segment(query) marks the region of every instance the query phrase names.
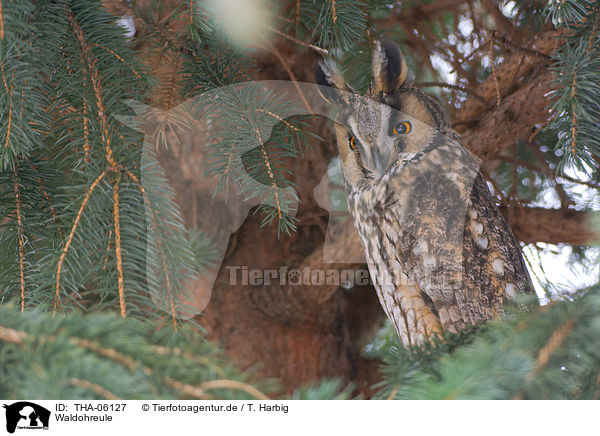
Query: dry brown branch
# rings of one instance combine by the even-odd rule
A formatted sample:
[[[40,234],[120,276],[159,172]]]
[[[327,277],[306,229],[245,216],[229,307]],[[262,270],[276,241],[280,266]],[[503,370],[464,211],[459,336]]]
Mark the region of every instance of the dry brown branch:
[[[486,100],[471,89],[467,87],[459,85],[451,84],[443,82],[419,82],[414,84],[417,87],[440,87],[458,90],[466,93],[474,97],[483,103],[486,103]]]
[[[574,245],[587,245],[594,241],[600,241],[600,235],[592,229],[589,221],[598,213],[590,213],[578,210],[550,209],[535,207],[515,207],[513,213],[508,214],[508,207],[501,206],[501,212],[506,216],[518,240],[525,243],[532,243],[543,242],[553,244],[566,243]]]
[[[312,44],[306,43],[298,39],[276,29],[270,26],[264,26],[269,30],[285,38],[298,44],[311,49],[317,52],[323,56],[326,56],[328,53],[328,51]]]
[[[532,56],[537,57],[547,62],[551,62],[552,57],[544,53],[526,47],[520,46],[511,41],[505,36],[496,30],[492,30],[491,33],[492,39],[508,47],[526,54]]]
[[[517,90],[503,99],[500,106],[493,110],[481,112],[481,106],[467,105],[457,113],[455,119],[464,120],[457,129],[461,135],[465,147],[477,155],[485,161],[490,160],[501,151],[519,139],[528,138],[530,134],[532,126],[544,123],[547,117],[547,113],[545,109],[547,104],[546,95],[550,90],[549,82],[552,78],[552,74],[545,70],[538,76],[538,80],[528,82],[525,86]]]
[[[302,100],[304,105],[309,113],[314,113],[304,94],[298,84],[298,81],[296,77],[288,64],[277,48],[273,44],[272,48],[273,52],[278,59],[279,60],[293,82],[295,87],[297,90],[299,95]]]
[[[414,7],[408,14],[399,15],[394,18],[408,21],[430,19],[439,13],[449,10],[453,10],[465,3],[469,3],[473,0],[442,0]]]
[[[500,89],[499,85],[498,76],[496,71],[495,58],[493,51],[494,47],[493,40],[490,40],[489,54],[490,58],[490,62],[492,70],[492,75],[494,79],[495,89],[496,89],[497,103],[496,105],[499,107],[501,103]]]

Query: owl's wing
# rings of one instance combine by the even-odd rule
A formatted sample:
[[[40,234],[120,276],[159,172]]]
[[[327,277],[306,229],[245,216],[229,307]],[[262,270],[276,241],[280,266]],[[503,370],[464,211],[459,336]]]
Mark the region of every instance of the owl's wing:
[[[495,206],[487,185],[475,166],[460,161],[461,151],[455,142],[441,140],[436,147],[408,162],[406,168],[387,181],[387,192],[380,208],[374,207],[374,213],[379,215],[381,230],[395,247],[394,257],[418,289],[425,303],[439,319],[444,329],[452,331],[502,315],[502,301],[522,292],[531,292],[528,275],[517,243],[506,221]]]
[[[485,181],[479,173],[474,183],[466,219],[463,249],[463,261],[466,287],[470,293],[475,293],[480,297],[500,305],[507,299],[513,299],[519,294],[523,293],[530,294],[534,292],[528,272],[523,259],[520,247],[506,220],[496,206]],[[476,320],[489,318],[494,313],[481,313],[475,306],[470,313]]]

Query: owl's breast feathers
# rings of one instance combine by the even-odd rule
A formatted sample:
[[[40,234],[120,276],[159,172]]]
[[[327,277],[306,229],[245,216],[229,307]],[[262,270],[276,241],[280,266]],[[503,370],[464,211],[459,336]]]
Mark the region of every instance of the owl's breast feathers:
[[[503,315],[503,302],[521,293],[533,293],[520,249],[506,221],[495,205],[488,188],[475,163],[454,137],[441,136],[420,152],[402,157],[396,166],[381,178],[350,189],[348,193],[349,207],[364,247],[377,292],[386,312],[405,343],[413,343],[441,328],[451,331]]]

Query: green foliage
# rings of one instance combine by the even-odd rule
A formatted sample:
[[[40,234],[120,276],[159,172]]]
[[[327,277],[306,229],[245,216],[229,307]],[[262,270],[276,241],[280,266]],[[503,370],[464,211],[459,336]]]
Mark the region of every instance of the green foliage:
[[[363,2],[355,0],[346,0],[338,1],[326,0],[324,1],[313,1],[314,7],[319,9],[318,15],[312,27],[314,31],[313,35],[319,35],[319,44],[331,48],[338,48],[347,51],[357,43],[361,42],[365,39],[367,26],[367,18],[364,8]]]
[[[559,131],[559,138],[555,148],[563,151],[563,158],[558,169],[560,172],[568,162],[584,170],[588,167],[595,167],[593,156],[600,156],[600,140],[598,136],[598,125],[600,125],[600,109],[597,104],[600,99],[600,82],[597,77],[600,66],[600,31],[599,27],[600,9],[597,2],[582,0],[550,1],[545,9],[546,16],[558,27],[565,27],[572,30],[561,38],[564,43],[554,54],[553,69],[557,75],[553,85],[556,90],[553,94],[554,100],[551,107],[553,117],[547,128]]]
[[[191,105],[203,105],[199,119],[211,118],[216,125],[211,130],[214,134],[207,138],[208,164],[205,169],[209,176],[219,178],[215,194],[224,191],[228,196],[230,191],[239,192],[246,200],[257,199],[260,205],[255,211],[263,216],[262,225],[276,223],[278,232],[290,232],[295,230],[295,206],[298,200],[294,193],[295,186],[288,178],[290,172],[285,163],[286,159],[301,157],[309,137],[313,135],[307,129],[310,116],[293,116],[301,112],[287,100],[284,92],[262,90],[260,86],[249,84],[235,86],[235,84],[251,80],[256,67],[246,55],[235,50],[228,44],[222,30],[210,20],[210,14],[206,19],[209,24],[196,31],[189,40],[184,55],[182,96],[195,99]],[[274,124],[274,119],[278,120],[269,138],[260,134]],[[241,160],[232,158],[232,156],[241,156]]]
[[[31,0],[8,2],[4,5],[3,16],[3,37],[0,43],[0,115],[3,121],[0,127],[0,170],[16,170],[19,157],[29,157],[43,148],[43,133],[49,130],[50,118],[44,109],[50,105],[42,78],[45,73],[54,69],[53,61],[57,58],[57,46],[60,36],[60,29],[55,33],[48,32],[48,26],[59,7],[54,5],[48,5],[46,13],[41,13]],[[34,30],[39,28],[43,29],[39,34]]]
[[[335,379],[331,380],[323,380],[318,383],[316,383],[302,387],[294,391],[291,399],[296,400],[345,400],[351,398],[353,387],[352,385],[345,385],[340,379]]]
[[[378,354],[386,362],[382,370],[386,380],[381,383],[377,398],[416,399],[596,399],[600,396],[600,386],[597,381],[600,365],[600,352],[594,344],[600,332],[600,287],[573,297],[573,301],[554,302],[531,313],[511,312],[505,320],[488,323],[482,331],[465,332],[413,349],[404,349],[398,345],[383,348]]]
[[[237,192],[246,200],[254,199],[260,206],[255,210],[263,216],[262,225],[278,222],[278,231],[288,232],[295,230],[295,207],[298,200],[294,184],[288,178],[290,172],[285,160],[301,157],[309,136],[313,136],[308,132],[307,123],[311,116],[303,115],[293,115],[303,112],[294,102],[287,102],[284,92],[266,91],[258,84],[249,83],[219,89],[199,97],[200,103],[207,116],[211,117],[214,126],[208,139],[207,174],[218,178],[217,192]]]
[[[154,149],[142,147],[142,135],[119,122],[133,114],[126,101],[139,101],[160,90],[121,29],[99,0],[2,0],[3,33],[0,43],[0,246],[0,389],[4,397],[39,398],[170,398],[243,399],[260,398],[277,387],[270,381],[252,379],[234,368],[197,328],[174,319],[186,315],[186,282],[203,269],[214,265],[215,255],[209,239],[200,230],[186,230]],[[218,177],[220,191],[237,190],[247,199],[257,199],[264,224],[277,223],[278,231],[295,231],[296,186],[290,181],[289,160],[301,158],[310,136],[309,116],[291,116],[300,112],[279,93],[254,86],[229,86],[253,79],[258,67],[247,54],[232,48],[202,2],[183,2],[165,18],[159,18],[164,2],[156,0],[144,7],[133,5],[132,12],[143,24],[140,39],[167,60],[182,54],[181,81],[167,82],[175,96],[167,101],[169,110],[183,99],[220,95],[204,108],[217,127],[210,143],[207,174]],[[370,356],[384,360],[377,398],[599,398],[600,354],[595,346],[600,328],[600,296],[597,288],[531,313],[510,313],[506,320],[438,339],[423,346],[404,350],[393,336],[374,343]],[[537,137],[535,145],[552,144],[539,151],[550,169],[560,171],[572,163],[587,173],[597,171],[595,157],[600,156],[600,84],[599,3],[586,0],[542,1],[514,1],[515,25],[536,30],[551,25],[568,28],[552,58],[556,77],[549,125]],[[306,0],[288,7],[282,30],[300,42],[317,45],[337,55],[350,85],[363,92],[370,81],[371,41],[382,36],[392,37],[412,48],[435,48],[427,55],[407,53],[408,59],[431,65],[431,54],[449,60],[440,42],[460,33],[461,11],[446,11],[427,26],[425,34],[409,34],[396,25],[378,29],[373,20],[386,20],[394,14],[408,14],[434,4],[430,1],[348,0]],[[537,203],[555,180],[545,171],[535,173],[514,161],[501,164],[494,175],[507,197],[514,176],[519,180],[516,195]],[[326,380],[295,390],[293,399],[351,399],[353,387],[338,380]],[[475,82],[491,73],[489,64],[463,61],[451,66],[472,75]],[[166,144],[167,130],[188,129],[190,120],[174,117],[158,129],[159,144]],[[530,166],[540,160],[521,142],[514,157]],[[171,316],[178,331],[155,320],[162,310]],[[479,49],[470,43],[456,44],[462,57]],[[333,191],[335,209],[345,209],[345,198]],[[437,82],[439,73],[430,69],[419,78]],[[278,119],[268,138],[259,134]],[[240,161],[228,159],[233,153],[243,156]]]
[[[5,144],[0,151],[2,165],[0,195],[0,263],[2,267],[0,294],[3,299],[17,299],[25,307],[44,306],[56,311],[80,307],[90,310],[117,308],[132,315],[145,316],[158,313],[148,289],[160,289],[160,296],[176,302],[169,307],[173,315],[184,309],[178,304],[186,294],[185,280],[194,270],[192,253],[173,199],[156,164],[156,157],[147,152],[142,160],[142,136],[116,119],[132,114],[125,102],[129,99],[143,100],[152,84],[146,69],[137,59],[122,29],[98,1],[39,1],[34,2],[7,2],[2,16],[10,26],[0,44],[0,60],[7,78],[0,101],[0,110],[10,121],[3,124]]]
[[[515,13],[516,20],[520,29],[533,32],[539,31],[545,22],[544,12],[549,3],[547,0],[515,0],[511,12]]]
[[[237,53],[224,42],[224,38],[215,31],[197,37],[194,43],[190,44],[190,53],[185,55],[182,73],[184,77],[182,95],[187,98],[192,97],[207,91],[250,80],[255,67],[251,60],[242,54]]]
[[[142,399],[163,398],[186,399],[265,399],[265,394],[277,387],[272,380],[253,381],[253,385],[247,384],[250,373],[242,374],[229,363],[215,346],[202,339],[202,333],[185,325],[177,332],[153,322],[120,317],[113,313],[82,316],[78,312],[54,317],[39,310],[18,313],[7,303],[0,307],[0,395],[4,398],[59,399]]]
[[[190,235],[190,242],[195,259],[195,263],[199,271],[203,271],[205,268],[218,266],[216,263],[218,259],[218,255],[214,248],[211,238],[199,229],[193,229],[189,231]]]
[[[345,53],[338,61],[345,79],[350,86],[359,93],[364,93],[368,88],[372,79],[372,52],[368,42],[364,42],[355,45],[354,49]]]
[[[597,79],[600,68],[600,52],[596,50],[590,50],[584,45],[573,46],[567,42],[555,55],[557,62],[553,68],[557,75],[554,95],[556,99],[552,106],[554,116],[548,128],[555,129],[560,133],[555,148],[564,150],[564,158],[561,163],[563,165],[570,161],[584,169],[581,163],[594,166],[592,155],[600,156],[600,139],[598,135],[598,126],[600,122],[600,109],[597,104],[600,99],[600,86]]]
[[[589,17],[590,12],[597,8],[597,2],[593,0],[574,0],[558,1],[554,0],[548,2],[544,11],[547,17],[551,18],[552,22],[560,26],[571,27],[579,27],[581,23],[586,21]]]

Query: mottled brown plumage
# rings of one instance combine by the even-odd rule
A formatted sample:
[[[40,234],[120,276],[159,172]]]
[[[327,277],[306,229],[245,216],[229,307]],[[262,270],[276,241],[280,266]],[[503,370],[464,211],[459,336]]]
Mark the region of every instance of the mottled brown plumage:
[[[340,108],[336,118],[336,134],[350,211],[364,247],[371,275],[383,308],[405,344],[415,344],[442,330],[453,331],[503,315],[503,303],[521,293],[532,293],[530,282],[519,246],[505,220],[496,207],[486,184],[479,172],[477,159],[461,146],[459,135],[451,129],[449,121],[437,101],[413,86],[403,56],[392,41],[376,42],[373,57],[373,81],[366,97],[347,92],[332,92],[325,96]],[[329,59],[319,64],[316,73],[318,83],[349,91],[333,61]]]

